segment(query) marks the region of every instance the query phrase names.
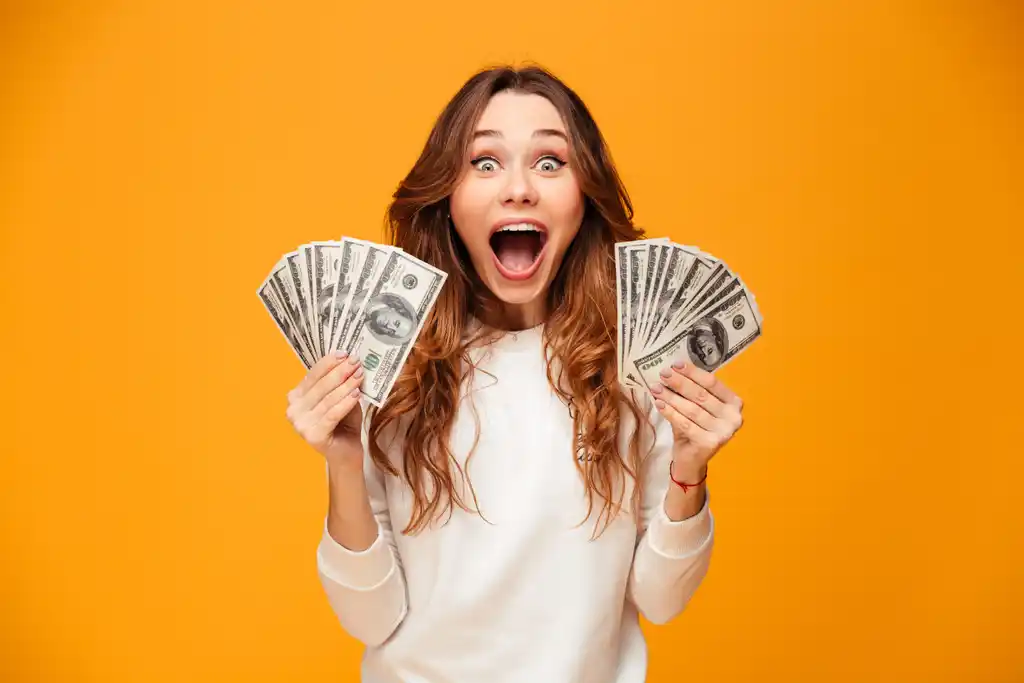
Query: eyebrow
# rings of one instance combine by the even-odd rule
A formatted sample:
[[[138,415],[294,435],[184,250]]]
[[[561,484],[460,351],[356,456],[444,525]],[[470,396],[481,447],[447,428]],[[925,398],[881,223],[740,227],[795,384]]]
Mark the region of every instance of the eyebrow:
[[[556,129],[538,129],[533,132],[532,138],[552,136],[559,137],[568,142],[566,134],[560,130]],[[491,129],[484,129],[480,130],[476,130],[473,135],[473,140],[483,137],[494,137],[503,138],[503,134],[499,131]]]

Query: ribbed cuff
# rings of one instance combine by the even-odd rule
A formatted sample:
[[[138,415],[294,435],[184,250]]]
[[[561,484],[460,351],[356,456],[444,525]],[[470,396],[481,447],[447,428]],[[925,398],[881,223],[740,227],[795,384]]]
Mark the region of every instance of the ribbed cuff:
[[[379,527],[377,537],[368,549],[361,551],[353,551],[337,543],[330,535],[325,521],[322,538],[317,551],[319,568],[327,576],[337,583],[349,589],[360,591],[371,591],[386,582],[396,568],[396,561]]]
[[[665,513],[664,504],[658,505],[648,529],[648,540],[653,550],[660,555],[675,559],[682,559],[700,552],[712,539],[714,527],[714,520],[709,508],[710,496],[706,492],[704,505],[696,515],[680,521],[670,520]]]

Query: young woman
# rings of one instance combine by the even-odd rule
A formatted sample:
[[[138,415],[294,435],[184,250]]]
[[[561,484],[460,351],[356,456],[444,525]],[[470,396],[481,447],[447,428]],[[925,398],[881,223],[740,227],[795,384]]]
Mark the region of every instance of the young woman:
[[[573,91],[546,71],[533,67],[489,69],[472,76],[443,111],[414,167],[396,191],[389,213],[390,242],[450,275],[387,402],[379,412],[360,400],[361,369],[356,360],[327,356],[289,394],[288,416],[297,430],[327,461],[329,504],[316,562],[326,595],[343,628],[366,645],[361,679],[368,683],[498,683],[506,681],[602,683],[638,683],[646,678],[647,654],[637,614],[662,625],[680,613],[706,574],[714,535],[705,484],[708,461],[742,424],[740,399],[712,374],[686,364],[662,373],[663,384],[644,394],[627,391],[617,378],[614,244],[642,237],[632,223],[632,208],[589,110]]]

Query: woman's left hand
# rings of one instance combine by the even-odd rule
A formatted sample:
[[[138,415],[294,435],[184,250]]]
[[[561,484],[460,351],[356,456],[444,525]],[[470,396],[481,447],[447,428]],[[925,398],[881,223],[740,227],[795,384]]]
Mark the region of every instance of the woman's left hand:
[[[743,402],[733,391],[711,373],[696,367],[691,363],[679,363],[661,371],[661,384],[651,387],[657,409],[672,425],[674,436],[673,464],[678,474],[685,472],[700,475],[716,452],[730,440],[743,424]]]

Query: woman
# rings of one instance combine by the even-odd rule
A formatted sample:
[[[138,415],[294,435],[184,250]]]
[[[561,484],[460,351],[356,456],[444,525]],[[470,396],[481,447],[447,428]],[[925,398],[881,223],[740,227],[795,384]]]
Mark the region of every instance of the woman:
[[[329,507],[317,556],[319,574],[331,606],[346,631],[367,645],[361,679],[369,683],[430,682],[498,683],[503,681],[637,683],[646,679],[647,654],[637,615],[665,624],[682,611],[707,572],[714,530],[704,483],[709,460],[742,424],[740,399],[710,373],[687,364],[662,373],[663,384],[640,396],[618,383],[614,322],[616,313],[613,244],[642,237],[632,223],[632,209],[595,122],[578,96],[548,72],[534,68],[484,70],[470,79],[441,113],[421,155],[396,192],[388,213],[391,242],[450,275],[385,406],[379,411],[360,401],[358,360],[323,358],[290,394],[288,415],[297,430],[327,460]]]

